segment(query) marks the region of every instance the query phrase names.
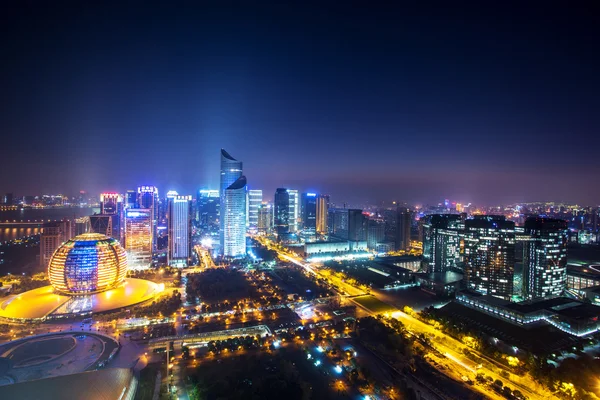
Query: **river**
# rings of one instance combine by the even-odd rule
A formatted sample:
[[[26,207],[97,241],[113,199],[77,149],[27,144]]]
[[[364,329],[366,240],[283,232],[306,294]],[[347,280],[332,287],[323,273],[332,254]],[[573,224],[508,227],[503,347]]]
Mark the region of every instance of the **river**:
[[[29,236],[39,234],[42,229],[36,226],[22,226],[12,221],[30,221],[72,219],[79,218],[85,216],[92,215],[100,210],[96,208],[65,207],[63,208],[33,209],[25,209],[4,211],[0,211],[0,243],[7,241]]]

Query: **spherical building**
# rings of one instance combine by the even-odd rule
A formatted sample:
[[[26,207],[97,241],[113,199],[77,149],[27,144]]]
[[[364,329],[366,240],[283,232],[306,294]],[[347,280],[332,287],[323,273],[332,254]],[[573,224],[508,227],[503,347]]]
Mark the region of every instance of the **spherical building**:
[[[59,292],[72,295],[95,293],[114,288],[124,280],[127,270],[126,252],[115,239],[96,233],[85,233],[66,242],[55,251],[49,262],[48,273],[51,285]]]

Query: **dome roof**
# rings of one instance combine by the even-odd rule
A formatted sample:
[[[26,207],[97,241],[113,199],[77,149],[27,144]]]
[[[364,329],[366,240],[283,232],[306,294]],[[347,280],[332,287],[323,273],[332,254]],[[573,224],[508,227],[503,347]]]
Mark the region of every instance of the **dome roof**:
[[[76,295],[100,292],[115,287],[124,280],[127,270],[126,252],[115,239],[96,233],[87,233],[78,236],[62,244],[54,253],[49,263],[48,272],[50,283],[59,292]]]

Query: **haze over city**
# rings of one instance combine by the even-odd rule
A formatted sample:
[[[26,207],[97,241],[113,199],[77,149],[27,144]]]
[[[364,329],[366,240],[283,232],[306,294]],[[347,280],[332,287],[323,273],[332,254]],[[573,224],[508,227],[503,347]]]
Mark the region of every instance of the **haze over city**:
[[[600,143],[599,127],[598,17],[582,4],[580,8],[550,7],[540,11],[534,4],[508,3],[457,8],[449,4],[437,7],[383,3],[369,9],[352,2],[318,3],[304,7],[281,4],[205,4],[183,3],[175,7],[128,2],[112,8],[101,4],[72,3],[63,7],[19,1],[3,11],[2,111],[0,121],[3,138],[0,154],[4,167],[0,173],[1,190],[24,194],[120,191],[142,183],[187,192],[218,185],[218,150],[223,147],[243,162],[249,186],[272,194],[280,186],[328,193],[338,202],[379,201],[436,202],[449,198],[486,204],[527,201],[565,201],[594,204],[600,194],[600,188],[593,184],[600,170],[593,153]]]

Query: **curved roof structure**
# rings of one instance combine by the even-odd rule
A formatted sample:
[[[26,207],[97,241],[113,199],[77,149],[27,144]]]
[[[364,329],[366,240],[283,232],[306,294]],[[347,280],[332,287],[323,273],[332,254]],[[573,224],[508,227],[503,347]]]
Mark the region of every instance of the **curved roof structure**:
[[[245,176],[243,175],[239,178],[228,187],[227,186],[227,190],[235,190],[242,189],[247,184],[247,180]]]
[[[222,158],[223,158],[227,159],[231,161],[238,161],[229,154],[225,149],[221,149],[221,154]]]

